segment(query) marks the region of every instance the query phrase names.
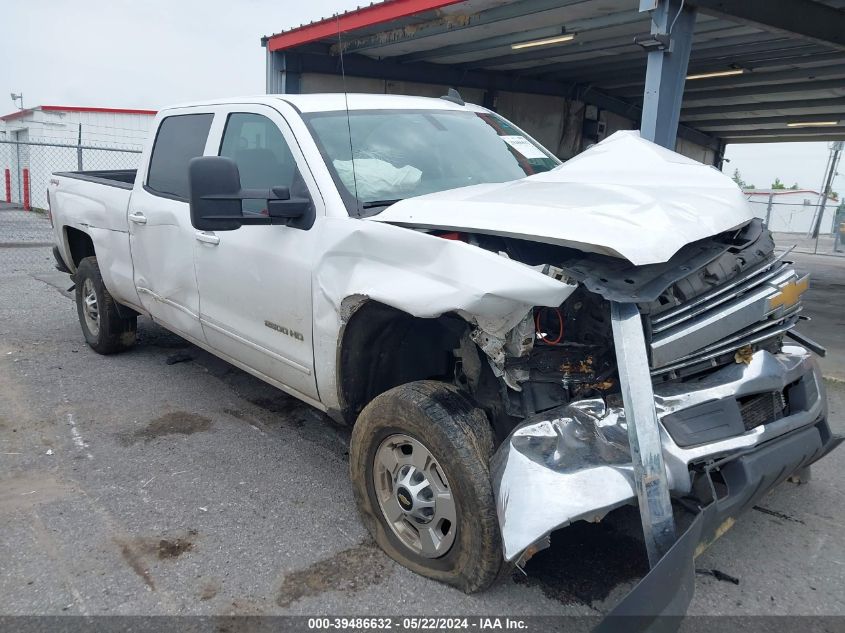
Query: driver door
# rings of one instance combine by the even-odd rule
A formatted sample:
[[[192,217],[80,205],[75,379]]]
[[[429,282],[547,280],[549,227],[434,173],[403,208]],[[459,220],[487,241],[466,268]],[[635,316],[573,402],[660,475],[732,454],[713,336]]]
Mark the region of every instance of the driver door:
[[[200,300],[200,321],[207,343],[218,352],[262,377],[308,397],[317,399],[313,357],[311,278],[313,257],[318,251],[319,220],[323,213],[322,200],[291,132],[280,113],[268,106],[245,106],[228,106],[217,114],[215,127],[220,155],[231,158],[238,164],[242,188],[290,187],[292,193],[309,196],[316,207],[317,220],[308,231],[287,226],[245,225],[233,231],[196,231],[194,257]],[[266,200],[244,200],[243,215],[266,214]]]

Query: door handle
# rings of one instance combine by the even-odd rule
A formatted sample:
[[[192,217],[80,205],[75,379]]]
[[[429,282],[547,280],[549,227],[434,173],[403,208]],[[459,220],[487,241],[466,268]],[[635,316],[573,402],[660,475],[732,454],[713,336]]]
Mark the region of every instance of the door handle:
[[[140,224],[147,224],[147,219],[142,212],[135,212],[128,215],[129,219],[130,220],[135,223]]]
[[[219,237],[211,233],[203,232],[196,232],[195,236],[198,241],[212,245],[218,245],[220,241]]]

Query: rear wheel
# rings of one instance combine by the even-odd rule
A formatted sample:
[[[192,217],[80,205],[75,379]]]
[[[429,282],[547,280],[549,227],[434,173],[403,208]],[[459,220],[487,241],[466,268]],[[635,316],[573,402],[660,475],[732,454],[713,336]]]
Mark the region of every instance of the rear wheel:
[[[375,398],[362,412],[353,430],[350,454],[350,469],[357,502],[365,524],[377,542],[394,560],[420,574],[457,587],[468,593],[484,590],[498,577],[504,561],[488,467],[493,448],[492,433],[485,415],[452,386],[433,381],[419,381],[396,387]]]
[[[104,285],[95,256],[82,259],[75,274],[77,311],[83,334],[89,346],[101,354],[112,354],[129,348],[136,342],[137,316],[123,317],[119,314],[116,303]]]

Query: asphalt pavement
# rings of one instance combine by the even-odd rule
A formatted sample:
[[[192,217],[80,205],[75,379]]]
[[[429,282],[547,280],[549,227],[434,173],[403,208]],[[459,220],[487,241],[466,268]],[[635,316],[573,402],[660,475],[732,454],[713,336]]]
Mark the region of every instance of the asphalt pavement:
[[[605,613],[646,570],[644,551],[622,518],[597,524],[580,524],[553,534],[552,547],[536,556],[526,570],[473,597],[421,577],[394,563],[372,544],[357,515],[348,479],[348,431],[314,410],[141,318],[138,345],[127,353],[103,358],[84,345],[66,275],[53,271],[49,248],[0,248],[0,534],[0,614],[483,614],[540,615]],[[691,614],[845,614],[845,496],[843,492],[844,448],[816,465],[809,485],[780,485],[697,560],[697,567],[733,576],[739,584],[701,573]],[[833,340],[838,366],[842,366],[842,309],[843,271],[836,262],[811,302],[822,307],[812,335],[824,343]],[[831,419],[836,432],[845,432],[845,383],[829,380]]]

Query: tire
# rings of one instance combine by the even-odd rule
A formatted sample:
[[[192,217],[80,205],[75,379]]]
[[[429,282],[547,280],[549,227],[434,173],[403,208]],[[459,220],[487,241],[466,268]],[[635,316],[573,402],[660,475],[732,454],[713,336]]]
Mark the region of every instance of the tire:
[[[433,381],[418,381],[396,387],[378,396],[364,408],[353,428],[350,451],[350,472],[357,504],[365,525],[379,546],[393,559],[414,572],[456,587],[467,593],[479,592],[490,586],[505,568],[494,498],[489,477],[489,461],[493,451],[493,434],[486,416],[451,385]],[[439,490],[432,517],[426,525],[408,513],[407,497],[412,497],[411,512],[427,512],[424,488],[419,499],[402,488],[402,470],[418,449],[414,442],[419,442],[436,464],[427,471],[431,480],[429,490]],[[431,534],[429,528],[441,537],[442,552],[423,552],[412,546],[414,532]],[[385,467],[379,451],[383,446],[387,462],[399,454],[398,470]],[[388,506],[403,513],[397,521],[387,519]],[[441,496],[446,488],[454,503],[441,505]],[[440,518],[451,506],[455,524]],[[407,453],[403,438],[408,438],[411,454]],[[419,452],[416,457],[421,458],[427,453]]]
[[[116,303],[104,285],[95,256],[82,259],[74,276],[77,313],[84,336],[89,346],[100,354],[112,354],[131,348],[136,341],[137,319],[135,315],[128,317],[120,317]],[[91,311],[90,305],[92,297],[95,301]]]

